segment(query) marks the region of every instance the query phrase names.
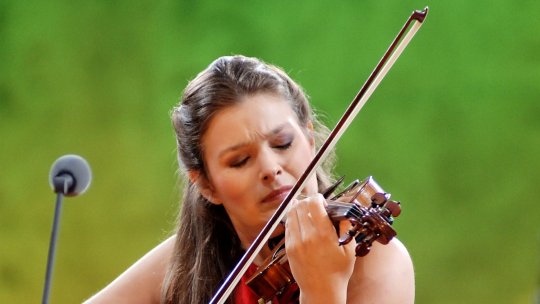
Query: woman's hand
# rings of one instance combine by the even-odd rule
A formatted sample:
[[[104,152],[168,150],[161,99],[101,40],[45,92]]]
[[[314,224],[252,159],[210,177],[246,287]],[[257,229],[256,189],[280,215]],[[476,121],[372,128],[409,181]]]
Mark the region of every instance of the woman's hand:
[[[287,214],[285,237],[286,250],[292,273],[300,289],[300,298],[303,303],[346,303],[347,287],[354,268],[355,260],[355,242],[353,241],[346,245],[339,246],[337,233],[325,209],[326,201],[320,193],[311,197],[300,200],[293,200]],[[339,224],[341,233],[351,225],[346,220]]]

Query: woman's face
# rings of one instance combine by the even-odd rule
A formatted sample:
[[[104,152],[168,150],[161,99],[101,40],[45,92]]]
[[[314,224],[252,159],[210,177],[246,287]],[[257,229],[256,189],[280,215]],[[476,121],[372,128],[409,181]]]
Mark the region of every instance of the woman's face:
[[[236,105],[223,109],[213,117],[202,139],[204,157],[208,172],[207,199],[216,204],[223,204],[244,246],[248,246],[255,238],[309,164],[315,153],[311,127],[299,125],[296,115],[286,100],[276,94],[262,93],[245,97]],[[315,193],[317,189],[316,179],[314,174],[302,192],[306,194]]]

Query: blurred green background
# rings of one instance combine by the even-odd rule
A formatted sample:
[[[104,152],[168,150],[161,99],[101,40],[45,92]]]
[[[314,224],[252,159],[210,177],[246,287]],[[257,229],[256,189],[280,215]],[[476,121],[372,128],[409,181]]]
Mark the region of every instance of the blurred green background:
[[[371,176],[403,203],[404,212],[395,225],[401,238],[411,252],[416,267],[417,303],[537,303],[539,251],[538,207],[540,156],[540,2],[536,1],[281,1],[84,1],[0,1],[0,11],[0,303],[36,303],[41,299],[55,197],[48,185],[48,172],[54,159],[71,152],[84,156],[93,168],[94,180],[86,195],[64,201],[51,300],[55,303],[77,303],[96,292],[169,234],[173,228],[178,206],[179,194],[174,136],[168,115],[188,81],[220,55],[242,54],[258,57],[282,67],[305,88],[327,124],[332,128],[414,8],[430,7],[431,11],[424,25],[339,144],[337,172],[350,179]]]

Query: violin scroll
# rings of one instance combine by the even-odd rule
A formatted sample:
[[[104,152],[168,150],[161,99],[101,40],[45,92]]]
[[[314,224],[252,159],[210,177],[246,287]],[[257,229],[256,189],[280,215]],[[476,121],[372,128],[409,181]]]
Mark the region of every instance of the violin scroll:
[[[373,242],[377,241],[383,244],[388,244],[392,238],[397,235],[396,231],[391,227],[395,217],[399,216],[401,212],[400,202],[396,201],[390,200],[391,195],[383,190],[370,175],[363,183],[355,181],[343,191],[332,198],[332,200],[347,200],[351,205],[351,212],[348,218],[353,227],[346,234],[340,237],[339,244],[342,245],[348,244],[353,238],[357,241],[356,252],[356,256],[364,256],[368,254]]]

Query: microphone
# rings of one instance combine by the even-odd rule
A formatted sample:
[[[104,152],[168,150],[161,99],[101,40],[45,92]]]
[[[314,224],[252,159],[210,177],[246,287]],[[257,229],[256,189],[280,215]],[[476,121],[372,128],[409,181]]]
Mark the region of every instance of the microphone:
[[[78,155],[64,155],[56,160],[52,165],[49,176],[49,181],[52,188],[55,193],[61,193],[66,196],[76,196],[85,192],[88,188],[91,182],[91,170],[86,160]]]
[[[90,185],[92,177],[90,167],[85,159],[77,155],[69,154],[71,155],[65,155],[57,159],[53,164],[50,170],[49,177],[50,186],[57,195],[54,217],[49,248],[43,295],[42,300],[42,304],[48,304],[53,271],[57,239],[63,196],[76,196],[84,193]]]

